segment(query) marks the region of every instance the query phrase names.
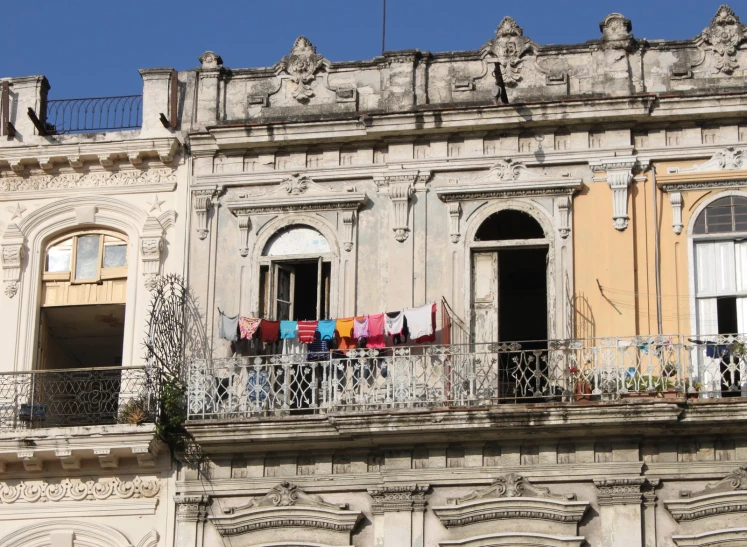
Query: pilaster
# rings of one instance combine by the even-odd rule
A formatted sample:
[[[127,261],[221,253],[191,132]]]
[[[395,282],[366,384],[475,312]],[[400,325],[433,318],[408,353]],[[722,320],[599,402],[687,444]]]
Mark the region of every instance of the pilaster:
[[[643,545],[642,530],[642,515],[641,506],[643,497],[642,492],[642,487],[647,480],[642,477],[622,479],[608,479],[594,480],[597,490],[602,537],[601,544],[607,547],[634,547]]]
[[[207,517],[207,509],[210,499],[208,495],[178,495],[173,498],[176,505],[176,516],[175,545],[182,547],[203,547],[203,540],[204,524]]]
[[[590,162],[590,168],[596,173],[606,173],[602,176],[594,177],[594,181],[606,181],[612,191],[613,207],[613,225],[617,230],[622,231],[627,228],[629,219],[628,212],[628,192],[629,186],[633,179],[633,170],[637,162],[637,158],[632,157],[617,157]]]
[[[425,494],[430,486],[426,484],[407,484],[403,485],[387,485],[377,488],[369,488],[369,493],[374,500],[371,507],[374,517],[374,529],[375,545],[382,547],[423,547],[425,499]]]

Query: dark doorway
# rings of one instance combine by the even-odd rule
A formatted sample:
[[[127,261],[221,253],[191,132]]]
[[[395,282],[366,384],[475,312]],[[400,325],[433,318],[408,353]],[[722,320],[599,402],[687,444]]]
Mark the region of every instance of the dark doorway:
[[[501,342],[518,341],[542,341],[541,347],[545,346],[548,333],[547,328],[548,317],[547,304],[547,247],[536,249],[515,249],[499,251],[498,261],[499,282],[498,280],[499,324],[498,338]],[[522,344],[527,349],[540,349],[532,347]]]

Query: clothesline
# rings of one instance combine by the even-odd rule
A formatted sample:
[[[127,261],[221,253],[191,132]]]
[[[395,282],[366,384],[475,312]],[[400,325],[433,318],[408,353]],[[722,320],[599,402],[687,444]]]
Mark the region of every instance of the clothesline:
[[[423,306],[398,311],[335,319],[312,321],[274,321],[237,315],[228,317],[219,307],[219,337],[234,342],[240,339],[252,340],[255,336],[268,345],[282,340],[295,341],[305,344],[317,342],[333,342],[338,349],[350,349],[358,347],[380,348],[386,346],[386,336],[390,337],[393,343],[401,343],[409,337],[417,343],[435,342],[436,315],[437,307],[436,303],[429,303]]]

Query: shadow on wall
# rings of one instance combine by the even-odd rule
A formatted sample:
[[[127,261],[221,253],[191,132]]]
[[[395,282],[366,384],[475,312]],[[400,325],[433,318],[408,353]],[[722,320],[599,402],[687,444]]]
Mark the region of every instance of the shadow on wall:
[[[596,328],[594,314],[587,297],[582,293],[577,293],[574,297],[575,324],[576,328],[575,337],[578,339],[592,339],[596,337]]]

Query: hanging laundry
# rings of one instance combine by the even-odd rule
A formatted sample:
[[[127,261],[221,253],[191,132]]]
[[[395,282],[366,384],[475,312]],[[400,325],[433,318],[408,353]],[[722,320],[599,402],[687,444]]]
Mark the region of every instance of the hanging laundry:
[[[279,340],[280,322],[278,321],[274,321],[262,320],[259,328],[260,338],[262,342],[271,344],[275,343]]]
[[[414,342],[419,344],[426,343],[431,343],[435,342],[436,320],[436,312],[437,308],[435,303],[432,304],[431,323],[431,334],[418,337],[414,339]]]
[[[315,333],[317,329],[318,325],[318,321],[298,321],[298,338],[300,342],[305,343],[310,343],[314,341]]]
[[[385,337],[385,314],[381,313],[368,316],[368,320],[369,334],[367,347],[372,348],[382,348],[386,346]]]
[[[431,316],[435,313],[434,304],[430,303],[420,307],[404,310],[403,313],[406,317],[411,338],[416,339],[421,337],[433,335],[434,331]]]
[[[238,339],[238,329],[239,317],[238,315],[231,317],[226,315],[223,311],[218,308],[219,314],[219,336],[223,339],[234,342]]]
[[[393,336],[401,334],[403,329],[404,323],[404,313],[400,311],[398,312],[390,312],[386,313],[385,322],[386,333],[390,336]]]
[[[285,340],[288,339],[296,339],[298,334],[298,325],[297,321],[280,321],[280,338]]]
[[[356,346],[353,336],[354,318],[350,317],[350,318],[337,319],[336,324],[336,328],[339,338],[337,345],[338,349],[354,349]]]
[[[364,316],[360,317],[355,317],[354,322],[353,336],[357,339],[360,338],[367,338],[369,335],[369,321],[368,316]]]
[[[256,318],[249,318],[241,316],[239,318],[239,328],[241,335],[241,339],[251,339],[257,331],[259,327],[261,320]]]
[[[336,320],[322,320],[318,322],[317,330],[320,335],[320,339],[323,341],[330,341],[334,339],[334,335],[336,327]]]

